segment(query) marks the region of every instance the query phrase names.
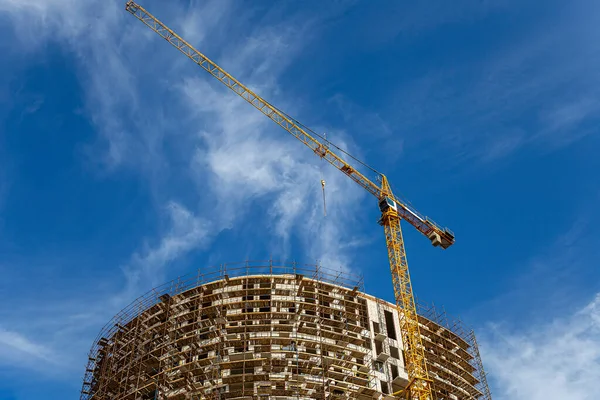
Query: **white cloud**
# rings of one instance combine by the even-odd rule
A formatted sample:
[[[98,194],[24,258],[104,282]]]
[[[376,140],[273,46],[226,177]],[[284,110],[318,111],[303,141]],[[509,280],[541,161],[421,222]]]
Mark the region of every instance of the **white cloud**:
[[[548,128],[552,130],[556,130],[568,128],[581,122],[588,116],[597,112],[600,110],[600,103],[598,100],[589,98],[583,98],[576,101],[563,103],[555,107],[543,115],[543,119],[548,123]]]
[[[595,400],[600,398],[600,387],[597,382],[600,375],[600,293],[586,307],[572,314],[541,325],[530,326],[521,332],[511,331],[502,326],[492,326],[481,338],[482,359],[494,387],[494,399],[529,400]]]
[[[131,262],[124,268],[127,279],[126,291],[115,298],[113,302],[120,302],[130,300],[138,294],[164,281],[164,267],[173,261],[206,244],[211,237],[209,223],[203,219],[196,216],[189,210],[182,205],[171,201],[166,208],[170,223],[169,229],[161,237],[156,246],[147,246],[142,250],[133,254]]]
[[[24,361],[31,357],[45,362],[56,363],[56,356],[52,350],[43,344],[37,343],[29,339],[20,333],[0,328],[0,363],[12,363],[25,364],[25,362],[19,362],[19,360]]]
[[[77,40],[81,40],[81,35],[85,35],[91,32],[98,32],[107,30],[114,24],[118,2],[100,2],[96,0],[85,2],[74,0],[0,0],[0,8],[12,21],[18,36],[17,41],[28,45],[21,50],[25,52],[31,52],[36,51],[38,46],[50,40],[54,41],[63,40],[77,46]],[[97,7],[100,3],[104,7]]]
[[[548,109],[541,112],[539,118],[544,128],[535,136],[535,140],[544,141],[554,148],[565,146],[578,140],[586,136],[596,132],[596,124],[587,127],[584,123],[598,120],[600,113],[600,101],[589,97],[581,96],[574,99],[564,99],[558,102]]]
[[[188,42],[199,44],[204,43],[209,32],[213,33],[216,30],[222,29],[222,27],[229,25],[223,22],[229,17],[229,13],[232,7],[231,0],[210,0],[208,1],[192,1],[190,5],[184,14],[180,24],[181,28],[181,34]],[[211,35],[211,39],[214,39],[214,35]]]
[[[20,2],[0,0],[1,7],[10,13],[21,41],[61,40],[79,55],[80,78],[85,89],[87,113],[98,128],[100,140],[86,151],[91,159],[112,172],[124,167],[133,169],[148,181],[159,206],[178,197],[180,180],[198,181],[199,202],[215,196],[221,212],[200,208],[196,216],[210,222],[217,233],[248,213],[257,211],[253,200],[272,195],[272,207],[264,216],[270,219],[275,233],[287,243],[293,229],[314,233],[321,222],[311,207],[321,204],[318,159],[260,113],[218,84],[211,82],[212,78],[156,36],[122,9],[122,2],[110,2],[103,6],[69,0],[35,1]],[[199,7],[148,5],[149,10],[161,17],[164,10],[170,25],[186,35],[210,54],[214,51],[222,65],[267,97],[276,99],[278,105],[292,104],[294,110],[300,107],[279,95],[278,77],[293,62],[303,47],[316,33],[318,18],[290,16],[270,24],[259,24],[250,32],[223,32],[223,22],[235,16],[237,22],[248,17],[229,2],[210,2]],[[352,222],[352,200],[358,199],[360,190],[336,171],[327,170],[326,176],[333,222],[336,198],[344,202],[343,215],[334,222],[342,227]],[[142,250],[133,256],[157,264],[171,261],[167,248],[160,245],[155,251]],[[327,247],[333,253],[343,241],[340,234],[349,230],[330,227],[323,232],[334,232]],[[33,19],[35,34],[30,37],[23,34],[26,19]],[[173,167],[187,163],[192,167],[188,170]],[[310,254],[309,258],[321,258],[320,254]],[[191,109],[184,108],[183,103],[192,105]]]
[[[126,12],[122,1],[28,0],[24,2],[0,0],[0,11],[6,11],[17,33],[17,45],[34,51],[48,41],[58,42],[77,57],[77,75],[85,97],[85,113],[97,129],[97,139],[85,152],[101,174],[119,174],[125,169],[135,172],[150,188],[158,219],[168,221],[156,235],[144,235],[140,245],[124,263],[124,285],[104,283],[103,290],[81,299],[82,304],[62,307],[62,300],[47,298],[48,303],[61,303],[59,309],[36,327],[24,325],[21,332],[33,341],[19,341],[13,336],[7,338],[27,350],[48,354],[50,348],[57,348],[72,366],[84,359],[84,352],[104,320],[138,295],[166,279],[166,268],[197,249],[205,249],[222,230],[233,227],[265,226],[265,239],[272,244],[273,257],[285,259],[293,252],[300,253],[307,262],[319,258],[325,267],[350,267],[352,251],[363,242],[349,233],[363,195],[360,188],[336,170],[324,166],[323,175],[327,182],[329,216],[324,220],[322,213],[319,161],[312,153],[261,114],[218,83]],[[181,4],[156,2],[148,8],[166,21],[176,30],[181,30],[227,68],[240,73],[240,77],[278,104],[296,111],[302,107],[280,93],[280,77],[310,37],[307,27],[315,25],[308,18],[280,17],[276,27],[260,24],[253,32],[229,32],[221,22],[235,15],[236,21],[245,18],[235,4],[217,1],[187,11]],[[18,313],[13,313],[11,322],[22,322]],[[300,238],[300,243],[290,244],[292,235]],[[202,14],[202,24],[190,15]],[[256,258],[266,258],[268,254],[251,254]],[[333,136],[341,141],[346,137],[339,133]]]
[[[280,249],[274,251],[284,258],[289,254],[291,232],[297,232],[303,242],[307,258],[319,260],[326,267],[349,267],[350,259],[348,255],[353,249],[345,247],[345,243],[352,242],[351,226],[357,222],[355,216],[363,196],[360,187],[326,164],[321,171],[318,164],[322,162],[307,148],[259,112],[220,86],[215,87],[199,79],[187,80],[181,91],[188,97],[191,112],[196,111],[198,120],[210,124],[199,133],[204,145],[196,151],[192,168],[197,181],[214,188],[220,215],[225,216],[220,225],[227,227],[247,212],[255,200],[262,199],[268,208],[266,212],[276,239],[273,246]],[[323,216],[321,177],[325,178],[329,215]],[[333,140],[345,148],[341,141],[342,135],[338,133]]]
[[[519,274],[508,273],[502,286],[508,288],[506,292],[490,301],[476,304],[478,319],[491,322],[477,330],[484,367],[488,373],[494,399],[556,400],[561,399],[584,400],[600,398],[597,382],[600,371],[600,293],[595,294],[590,301],[590,292],[598,292],[597,272],[593,267],[599,258],[595,228],[597,224],[596,217],[590,210],[596,207],[597,199],[593,198],[578,206],[579,212],[571,216],[572,226],[554,239],[550,238],[545,248],[518,266]]]
[[[519,129],[514,131],[506,131],[504,134],[497,138],[489,141],[482,146],[479,155],[480,160],[486,162],[494,161],[502,158],[510,154],[515,151],[524,144],[525,136]]]

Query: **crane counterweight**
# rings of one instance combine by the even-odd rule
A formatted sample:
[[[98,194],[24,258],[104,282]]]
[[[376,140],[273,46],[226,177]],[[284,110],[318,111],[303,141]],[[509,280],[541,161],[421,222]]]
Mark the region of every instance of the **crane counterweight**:
[[[431,232],[428,236],[433,246],[436,247],[441,246],[442,244],[441,238],[439,234],[435,232]]]

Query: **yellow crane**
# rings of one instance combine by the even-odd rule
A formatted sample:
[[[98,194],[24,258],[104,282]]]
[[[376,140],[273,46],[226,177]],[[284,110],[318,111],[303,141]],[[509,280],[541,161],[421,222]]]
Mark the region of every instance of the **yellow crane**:
[[[406,389],[394,395],[412,400],[433,400],[419,328],[418,320],[401,229],[400,221],[404,219],[430,240],[433,245],[446,249],[454,243],[454,234],[446,228],[442,228],[426,217],[420,214],[393,194],[386,176],[377,172],[380,185],[372,181],[331,150],[331,146],[339,149],[266,101],[228,73],[218,65],[192,46],[141,6],[131,0],[126,3],[126,10],[162,37],[197,64],[226,86],[315,152],[318,156],[327,161],[377,198],[381,214],[379,222],[384,228],[396,302],[399,312],[400,327],[407,372],[409,380]],[[366,164],[354,159],[365,167]]]

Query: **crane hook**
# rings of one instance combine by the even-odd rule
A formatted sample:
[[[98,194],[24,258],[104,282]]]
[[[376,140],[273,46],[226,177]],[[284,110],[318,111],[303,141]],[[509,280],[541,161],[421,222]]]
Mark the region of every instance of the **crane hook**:
[[[323,152],[323,156],[321,158],[320,172],[321,176],[321,182],[323,198],[324,214],[324,216],[327,216],[326,206],[325,185],[325,181],[323,177],[323,171],[322,167],[323,163],[323,158],[327,151],[327,144],[326,144]],[[323,135],[324,138],[326,143],[327,143],[327,136],[326,131]]]
[[[323,179],[321,179],[321,183],[323,196],[324,214],[324,216],[327,216],[326,205],[325,188],[325,180]]]

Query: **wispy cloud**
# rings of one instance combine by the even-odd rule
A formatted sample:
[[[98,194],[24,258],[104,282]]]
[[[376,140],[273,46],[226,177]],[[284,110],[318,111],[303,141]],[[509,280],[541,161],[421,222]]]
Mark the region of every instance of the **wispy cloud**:
[[[595,20],[600,10],[593,2],[582,2],[561,8],[560,18],[543,16],[516,39],[481,55],[438,68],[431,68],[420,78],[404,83],[397,91],[403,95],[397,97],[389,114],[401,121],[412,157],[428,157],[457,164],[484,163],[499,161],[525,148],[538,152],[556,150],[597,132],[593,127],[600,119],[600,104],[594,100],[600,87],[600,59],[595,45],[599,34]],[[504,18],[513,11],[505,9],[498,15]],[[428,149],[427,153],[416,151],[422,145]]]
[[[473,319],[501,321],[505,319],[516,321],[540,322],[557,314],[569,313],[573,304],[580,304],[591,291],[599,290],[597,270],[591,266],[600,258],[600,251],[597,247],[596,218],[590,218],[590,210],[598,199],[593,199],[586,206],[582,206],[580,212],[574,215],[570,227],[557,237],[549,240],[547,245],[539,249],[539,253],[517,262],[518,268],[508,268],[511,272],[501,277],[505,289],[502,294],[477,305],[471,312]],[[587,288],[587,292],[580,289]]]
[[[319,161],[310,151],[303,152],[302,145],[242,101],[234,97],[223,95],[222,88],[213,86],[204,81],[195,79],[186,82],[182,90],[188,97],[192,112],[209,127],[197,132],[204,145],[196,150],[191,170],[201,184],[213,187],[219,209],[217,213],[223,217],[218,223],[221,227],[228,227],[247,213],[253,204],[265,205],[269,209],[264,215],[270,221],[267,225],[276,236],[270,236],[277,256],[284,258],[289,255],[290,238],[295,231],[303,242],[307,256],[332,267],[350,267],[348,254],[354,249],[342,247],[351,239],[346,236],[350,229],[345,228],[356,222],[355,215],[363,196],[360,189],[338,172],[325,165],[320,170]],[[320,178],[326,179],[329,215],[324,218]],[[338,136],[335,141],[342,145],[342,136]]]
[[[290,253],[290,238],[294,232],[304,244],[305,254],[310,258],[348,267],[350,248],[342,248],[344,243],[353,242],[344,237],[345,227],[354,222],[353,214],[362,196],[352,182],[326,166],[320,168],[318,159],[293,138],[224,87],[200,76],[185,80],[180,89],[187,105],[187,112],[193,119],[190,125],[203,127],[192,131],[199,140],[189,169],[201,188],[210,187],[217,199],[218,210],[210,214],[221,216],[216,226],[217,230],[229,227],[242,216],[247,216],[252,207],[268,207],[268,211],[262,214],[268,221],[266,225],[275,235],[267,235],[274,249],[273,254],[285,259]],[[297,105],[281,94],[278,83],[279,76],[295,58],[310,37],[308,28],[314,25],[314,20],[309,19],[297,24],[285,23],[256,32],[254,36],[231,45],[222,54],[223,66],[233,71],[239,71],[237,77],[269,99],[274,99],[284,109],[298,109]],[[321,177],[326,179],[329,205],[332,212],[327,219],[323,217],[320,182]],[[335,140],[343,147],[345,135],[339,132]],[[339,257],[325,256],[337,252]]]
[[[0,8],[11,20],[16,27],[17,43],[28,43],[27,47],[21,51],[30,52],[36,51],[38,46],[47,42],[49,38],[53,40],[76,40],[87,29],[91,27],[89,16],[104,17],[114,12],[116,8],[117,2],[109,3],[101,11],[90,6],[90,2],[82,3],[75,0],[0,0]]]
[[[600,110],[600,103],[597,99],[587,98],[582,98],[572,102],[566,102],[554,107],[550,110],[546,112],[541,116],[550,131],[554,131],[563,129],[579,123],[589,116]]]
[[[57,363],[57,356],[55,352],[43,344],[34,342],[18,332],[11,331],[0,327],[0,363],[7,364],[28,364],[35,365],[35,363],[19,362],[19,360],[24,361],[28,359],[35,359],[52,364]]]
[[[414,37],[424,35],[443,26],[464,22],[466,23],[483,18],[493,12],[506,7],[511,2],[503,0],[480,1],[476,0],[461,0],[450,3],[444,1],[434,0],[424,4],[414,3],[409,7],[400,2],[392,2],[383,7],[369,7],[363,11],[366,15],[356,28],[365,31],[361,36],[370,50],[387,45],[400,37]],[[373,19],[379,23],[372,24]],[[365,25],[361,26],[362,21]]]
[[[317,259],[329,267],[351,267],[351,254],[362,242],[348,233],[363,195],[358,187],[338,172],[324,166],[321,173],[318,159],[259,112],[225,89],[124,11],[122,2],[55,0],[0,1],[0,10],[5,11],[14,27],[18,45],[34,49],[49,41],[57,42],[76,55],[76,68],[85,99],[85,114],[97,129],[97,140],[86,147],[87,158],[101,176],[132,171],[145,182],[150,190],[157,220],[166,222],[155,232],[149,232],[140,238],[140,244],[123,263],[122,284],[111,282],[93,295],[81,297],[81,304],[67,305],[55,297],[46,299],[48,306],[57,306],[52,318],[42,318],[36,327],[23,325],[19,333],[5,333],[6,339],[28,351],[38,350],[45,356],[55,348],[73,365],[79,363],[98,328],[125,304],[164,278],[167,268],[198,249],[206,249],[222,231],[232,227],[261,229],[274,257],[284,258],[301,252],[306,260]],[[250,32],[223,31],[223,22],[235,15],[238,22],[246,17],[234,3],[216,1],[188,10],[181,4],[148,4],[149,8],[192,41],[198,41],[204,50],[262,94],[292,112],[302,107],[281,93],[280,78],[305,44],[317,32],[315,19],[288,15],[274,23],[259,24]],[[323,218],[320,181],[322,176],[327,182],[329,217]],[[351,142],[343,132],[331,136],[342,144]],[[300,238],[300,245],[291,249],[292,234]],[[7,316],[12,324],[20,318],[16,312]],[[252,254],[257,259],[271,254]],[[190,15],[198,14],[205,24]]]
[[[148,244],[141,250],[135,252],[129,264],[124,267],[124,271],[127,281],[125,292],[114,298],[122,306],[124,301],[134,298],[142,292],[160,283],[165,280],[164,269],[169,263],[206,244],[211,237],[209,223],[201,218],[197,217],[189,210],[179,203],[171,202],[165,207],[169,220],[169,228],[161,237],[157,245],[153,246]]]
[[[403,154],[404,150],[405,134],[402,130],[402,127],[392,127],[389,121],[385,120],[378,111],[366,109],[352,101],[343,95],[338,93],[330,98],[328,102],[331,108],[329,112],[333,113],[336,109],[349,130],[350,129],[354,137],[360,138],[361,148],[366,149],[377,149],[386,148],[390,150],[384,153],[384,161],[391,163],[395,163]],[[368,159],[372,157],[367,150],[361,158]]]
[[[592,211],[597,201],[597,197],[585,201],[571,217],[572,221],[569,227],[555,238],[548,238],[547,244],[538,250],[539,254],[532,256],[518,264],[517,273],[511,265],[501,274],[502,286],[506,288],[504,293],[490,301],[478,304],[472,320],[488,321],[477,329],[484,366],[489,374],[494,399],[539,399],[550,400],[567,398],[577,400],[597,399],[600,392],[596,384],[600,371],[600,295],[599,274],[595,266],[600,256],[597,246],[598,236],[595,228],[598,216]]]
[[[589,304],[575,313],[558,318],[551,322],[529,326],[522,331],[515,332],[501,325],[489,327],[481,341],[482,356],[495,389],[494,399],[560,400],[564,399],[577,400],[594,400],[600,396],[598,381],[600,374],[600,293]]]

